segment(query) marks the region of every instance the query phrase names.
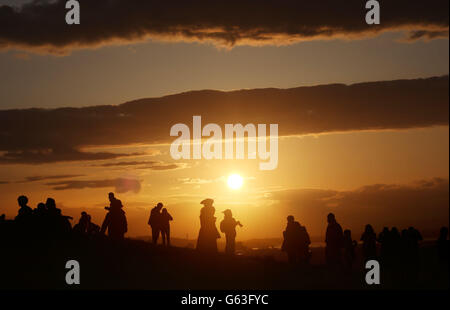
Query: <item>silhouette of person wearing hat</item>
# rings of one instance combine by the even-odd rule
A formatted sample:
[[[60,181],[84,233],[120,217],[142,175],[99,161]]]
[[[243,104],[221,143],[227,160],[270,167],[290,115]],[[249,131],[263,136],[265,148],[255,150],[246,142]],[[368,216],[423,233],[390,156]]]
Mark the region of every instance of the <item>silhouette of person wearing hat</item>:
[[[225,253],[230,255],[234,255],[235,251],[236,226],[240,226],[241,227],[243,226],[240,222],[235,220],[232,215],[232,211],[230,209],[226,209],[228,210],[223,211],[224,215],[224,219],[221,221],[220,226],[220,230],[225,234],[226,238],[226,242]]]
[[[200,212],[200,225],[201,225],[197,242],[197,250],[202,252],[213,253],[217,253],[217,239],[221,237],[216,227],[215,209],[213,206],[214,199],[206,199],[201,202],[204,206]]]

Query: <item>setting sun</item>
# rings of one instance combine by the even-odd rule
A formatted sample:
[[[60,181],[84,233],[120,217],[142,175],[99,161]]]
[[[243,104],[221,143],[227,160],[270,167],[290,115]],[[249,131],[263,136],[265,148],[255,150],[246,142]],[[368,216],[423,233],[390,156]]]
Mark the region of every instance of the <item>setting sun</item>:
[[[241,188],[243,184],[243,179],[240,175],[236,174],[233,174],[228,177],[227,183],[230,188],[235,190]]]

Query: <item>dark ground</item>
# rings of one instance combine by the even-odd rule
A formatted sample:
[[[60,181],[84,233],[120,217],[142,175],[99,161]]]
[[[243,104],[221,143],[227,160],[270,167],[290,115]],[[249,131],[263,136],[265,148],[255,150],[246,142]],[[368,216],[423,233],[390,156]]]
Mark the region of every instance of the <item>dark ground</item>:
[[[420,268],[416,278],[405,264],[391,272],[382,269],[381,286],[368,286],[365,282],[365,272],[360,259],[356,261],[351,272],[345,272],[342,267],[337,270],[330,270],[323,264],[313,263],[309,266],[292,266],[275,258],[274,251],[279,255],[279,250],[267,251],[260,255],[228,257],[223,254],[204,256],[192,249],[176,247],[168,248],[152,245],[145,241],[127,239],[121,242],[113,242],[105,238],[73,238],[63,241],[44,241],[34,240],[31,236],[27,243],[15,241],[11,238],[1,241],[0,264],[1,268],[0,289],[148,289],[152,290],[223,289],[269,289],[273,290],[286,289],[339,289],[449,289],[448,263],[443,265],[438,263],[436,249],[433,244],[423,244],[420,250]],[[80,263],[81,285],[70,286],[65,283],[66,261],[76,259]],[[313,256],[323,255],[323,249],[315,249]]]

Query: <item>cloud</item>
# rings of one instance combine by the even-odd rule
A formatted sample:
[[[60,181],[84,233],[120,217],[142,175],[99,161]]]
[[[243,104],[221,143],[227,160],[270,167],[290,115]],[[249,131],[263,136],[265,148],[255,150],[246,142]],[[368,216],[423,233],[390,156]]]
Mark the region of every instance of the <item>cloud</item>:
[[[178,181],[179,182],[182,184],[191,184],[198,185],[215,183],[220,182],[225,182],[227,181],[227,177],[226,176],[223,176],[213,179],[191,178],[179,178]],[[251,177],[246,177],[243,179],[248,180],[255,180],[255,177],[253,177],[249,176]]]
[[[61,148],[57,146],[49,146],[47,147],[40,147],[18,150],[8,150],[0,156],[0,164],[41,164],[57,162],[74,161],[104,160],[109,159],[114,159],[123,157],[144,155],[144,153],[121,154],[105,152],[83,152],[70,147],[66,148]],[[61,142],[65,139],[61,136]]]
[[[279,135],[284,136],[346,131],[396,129],[401,129],[444,125],[448,125],[449,117],[448,76],[423,79],[372,82],[349,85],[335,84],[285,89],[259,89],[231,91],[227,92],[207,90],[189,92],[157,98],[142,99],[115,106],[99,106],[75,108],[9,110],[0,110],[0,164],[35,164],[65,161],[88,161],[114,159],[121,157],[142,155],[142,153],[122,154],[103,152],[94,153],[81,151],[85,147],[96,147],[145,143],[150,144],[171,143],[175,138],[170,136],[170,128],[177,123],[183,123],[192,128],[192,115],[202,115],[202,125],[215,122],[224,128],[224,124],[279,124]]]
[[[169,170],[182,169],[187,167],[187,163],[165,163],[157,161],[125,161],[121,162],[109,162],[93,166],[99,167],[116,168],[126,168],[133,167],[133,169],[139,169],[162,170]]]
[[[423,0],[409,0],[381,1],[381,25],[367,25],[365,21],[365,1],[357,0],[337,1],[333,0],[313,1],[308,0],[288,1],[270,0],[266,1],[236,0],[221,2],[202,0],[195,0],[188,3],[184,0],[159,1],[155,0],[99,0],[93,1],[79,0],[81,9],[81,25],[67,25],[64,18],[66,14],[65,0],[48,1],[36,0],[18,9],[10,6],[0,6],[0,48],[18,48],[56,54],[63,54],[78,48],[91,48],[111,44],[127,44],[149,40],[212,42],[219,46],[279,44],[289,44],[305,40],[341,38],[356,39],[368,37],[387,31],[426,31],[441,32],[448,31],[448,14],[449,4],[447,0],[428,1],[425,6]]]
[[[155,165],[148,167],[141,167],[141,169],[148,169],[160,171],[166,170],[170,170],[183,169],[188,167],[187,163],[175,163],[173,164],[161,164]]]
[[[197,184],[195,185],[204,184],[209,184],[215,182],[215,180],[204,179],[196,178],[181,178],[177,180],[183,184]]]
[[[272,206],[284,215],[292,214],[301,222],[306,225],[316,225],[320,223],[326,224],[326,215],[330,212],[334,212],[338,220],[343,226],[355,229],[362,230],[365,224],[373,224],[379,229],[385,226],[395,226],[402,228],[413,225],[424,229],[437,230],[443,225],[448,225],[449,207],[449,179],[435,178],[415,182],[411,184],[377,184],[365,186],[351,191],[345,191],[314,189],[295,189],[268,192],[268,199],[274,202]],[[312,227],[313,234],[320,234],[322,227]]]
[[[68,174],[64,175],[58,175],[38,176],[30,176],[25,178],[25,180],[17,182],[20,183],[24,183],[42,181],[46,180],[61,179],[72,178],[84,176],[85,175],[75,174]]]
[[[441,38],[448,38],[449,34],[449,30],[437,31],[420,30],[416,31],[413,31],[409,32],[408,37],[407,35],[406,41],[415,41],[419,39],[429,40]]]
[[[119,178],[114,179],[94,180],[66,180],[55,182],[50,182],[45,185],[51,186],[53,190],[69,190],[74,189],[97,188],[114,188],[115,192],[120,193],[132,192],[137,193],[141,190],[141,181],[135,179]]]
[[[143,165],[153,165],[159,163],[156,161],[127,161],[125,162],[110,162],[102,164],[96,165],[94,166],[101,167],[125,167]]]

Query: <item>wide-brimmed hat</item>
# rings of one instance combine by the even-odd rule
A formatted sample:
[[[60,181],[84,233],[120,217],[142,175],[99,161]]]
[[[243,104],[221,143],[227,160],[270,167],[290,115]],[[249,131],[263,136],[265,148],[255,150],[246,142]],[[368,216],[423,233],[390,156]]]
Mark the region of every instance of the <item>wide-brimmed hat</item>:
[[[203,200],[199,203],[201,204],[206,205],[211,205],[215,202],[213,201],[215,200],[208,198]]]

